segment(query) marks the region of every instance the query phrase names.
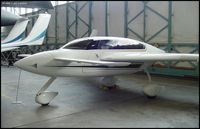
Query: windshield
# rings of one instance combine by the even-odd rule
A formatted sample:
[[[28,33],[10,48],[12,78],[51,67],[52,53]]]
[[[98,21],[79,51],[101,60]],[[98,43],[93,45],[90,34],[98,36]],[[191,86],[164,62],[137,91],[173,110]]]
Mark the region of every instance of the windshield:
[[[128,41],[127,43],[127,41],[117,40],[97,40],[90,39],[86,40],[80,41],[73,43],[72,43],[64,47],[64,49],[77,49],[84,50],[101,49],[145,49],[145,46],[143,44],[136,42],[135,44],[134,40],[132,43],[132,41]]]

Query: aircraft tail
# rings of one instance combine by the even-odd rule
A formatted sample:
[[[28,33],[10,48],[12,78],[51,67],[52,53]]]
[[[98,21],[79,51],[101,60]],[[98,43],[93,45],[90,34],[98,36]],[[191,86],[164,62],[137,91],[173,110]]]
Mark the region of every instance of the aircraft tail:
[[[21,41],[23,37],[23,35],[27,26],[29,20],[18,20],[15,24],[12,29],[8,35],[5,39],[1,41],[1,44],[5,44],[18,41]]]
[[[47,29],[48,26],[50,21],[51,15],[49,14],[39,14],[39,16],[32,29],[28,36],[23,40],[21,41],[10,42],[9,44],[2,44],[1,46],[1,50],[2,52],[11,50],[21,47],[25,46],[38,45],[42,45],[42,44],[44,40]]]
[[[51,15],[49,14],[39,14],[39,16],[31,31],[27,37],[22,41],[26,43],[22,45],[42,45],[43,41],[44,40],[47,29],[48,26],[50,21]]]

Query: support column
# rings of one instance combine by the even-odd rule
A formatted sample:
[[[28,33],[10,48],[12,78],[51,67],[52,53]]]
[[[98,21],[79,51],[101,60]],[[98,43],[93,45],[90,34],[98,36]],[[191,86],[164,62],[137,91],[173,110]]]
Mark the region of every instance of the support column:
[[[68,44],[69,40],[69,18],[68,20],[69,14],[69,9],[68,2],[67,0],[66,7],[66,41]]]
[[[167,48],[168,52],[171,52],[172,44],[171,46],[172,40],[172,1],[169,1],[168,6],[168,45],[167,47],[168,49]]]
[[[124,37],[128,37],[128,26],[127,28],[128,24],[128,1],[124,1]]]
[[[76,12],[75,21],[75,38],[78,38],[78,3],[76,1],[75,6],[75,14]]]
[[[93,21],[92,12],[92,1],[88,1],[89,3],[89,25],[88,32],[88,36],[91,34],[92,30],[92,19]]]
[[[58,1],[56,1],[55,4],[55,41],[57,46],[57,35],[58,37],[57,30],[58,29],[57,22],[57,9]]]
[[[105,35],[108,36],[108,1],[105,1]]]
[[[143,2],[144,6],[144,18],[143,31],[143,42],[146,42],[146,6],[147,2],[145,1]]]

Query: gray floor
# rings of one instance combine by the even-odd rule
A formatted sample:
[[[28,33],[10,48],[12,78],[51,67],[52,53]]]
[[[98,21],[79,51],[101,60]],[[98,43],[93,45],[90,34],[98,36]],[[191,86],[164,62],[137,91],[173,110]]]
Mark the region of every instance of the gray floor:
[[[35,95],[42,86],[48,79],[48,77],[38,75],[23,71],[21,78],[18,99],[18,101],[22,101],[22,104],[11,104],[15,101],[16,95],[16,91],[19,69],[12,67],[9,68],[5,67],[1,67],[1,127],[199,127],[199,81],[194,79],[190,79],[170,77],[162,76],[160,77],[156,75],[152,76],[154,85],[158,85],[162,88],[158,98],[151,100],[145,97],[142,92],[142,88],[148,83],[146,75],[139,74],[115,77],[118,79],[117,84],[121,88],[110,91],[105,91],[99,88],[101,78],[76,78],[72,77],[64,78],[57,78],[48,89],[51,91],[58,91],[59,93],[57,97],[51,102],[49,106],[43,107],[35,103]]]

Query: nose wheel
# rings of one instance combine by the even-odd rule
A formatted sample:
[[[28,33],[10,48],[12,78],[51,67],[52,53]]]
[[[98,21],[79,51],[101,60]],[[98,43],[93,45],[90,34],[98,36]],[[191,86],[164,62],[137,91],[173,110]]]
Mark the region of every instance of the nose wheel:
[[[104,90],[106,90],[104,91],[117,89],[120,87],[115,84],[116,83],[116,79],[113,77],[104,77],[102,80],[102,85],[99,87]]]
[[[41,104],[43,106],[47,106],[50,102],[54,98],[58,95],[58,92],[53,92],[45,91],[56,78],[57,77],[51,77],[39,91],[36,95],[35,99],[36,103]]]
[[[42,92],[40,94],[36,94],[35,101],[43,106],[45,106],[49,104],[52,99],[58,95],[58,92],[53,92],[46,91]]]
[[[148,71],[146,71],[148,78],[149,84],[147,85],[143,88],[143,93],[148,97],[146,98],[152,99],[156,98],[160,91],[160,87],[156,85],[151,83],[152,82],[151,77]]]
[[[143,90],[144,94],[148,97],[146,98],[152,99],[156,98],[159,92],[159,87],[157,87],[154,85],[148,84],[150,85],[145,86]]]

